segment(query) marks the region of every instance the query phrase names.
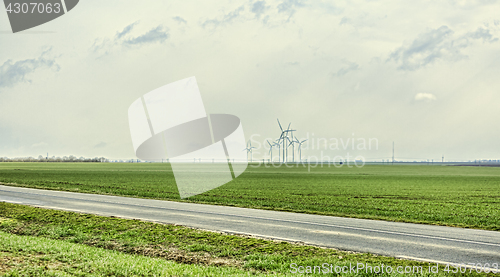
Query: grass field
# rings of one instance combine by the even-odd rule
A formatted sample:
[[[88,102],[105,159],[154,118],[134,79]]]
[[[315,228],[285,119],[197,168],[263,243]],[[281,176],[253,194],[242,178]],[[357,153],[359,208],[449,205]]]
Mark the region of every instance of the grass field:
[[[0,261],[1,265],[0,272],[3,276],[120,276],[246,276],[250,273],[237,268],[193,265],[180,264],[167,260],[137,255],[126,254],[110,250],[43,238],[35,237],[18,236],[0,232]]]
[[[390,266],[395,273],[389,274],[376,274],[382,276],[447,276],[444,267],[440,267],[439,274],[428,274],[429,264],[362,253],[352,253],[310,246],[202,231],[180,226],[166,225],[140,221],[81,214],[71,212],[51,210],[7,203],[0,203],[0,275],[5,276],[229,276],[252,275],[291,275],[291,263],[306,266],[322,266],[325,262],[335,267],[349,267],[358,263],[374,266]],[[421,267],[419,274],[397,274],[405,268]],[[333,276],[374,276],[362,270],[355,274],[333,274]],[[472,270],[472,275],[478,275]]]
[[[171,169],[168,164],[56,163],[0,163],[0,183],[26,187],[139,197],[267,209],[338,216],[445,225],[493,230],[500,230],[500,167],[480,167],[405,165],[367,165],[362,168],[351,168],[319,167],[314,168],[298,167],[288,168],[284,166],[277,168],[261,166],[251,166],[238,178],[216,189],[184,200],[180,200]]]

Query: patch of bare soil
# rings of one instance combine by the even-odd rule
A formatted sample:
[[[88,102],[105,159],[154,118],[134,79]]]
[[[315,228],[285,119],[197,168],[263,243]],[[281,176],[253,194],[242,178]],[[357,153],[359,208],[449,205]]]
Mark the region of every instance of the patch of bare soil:
[[[216,266],[229,266],[240,267],[243,263],[240,261],[228,258],[213,257],[209,253],[187,252],[174,246],[166,247],[162,245],[128,247],[116,241],[108,242],[103,246],[101,241],[96,241],[94,242],[85,242],[86,245],[101,247],[106,249],[118,251],[126,253],[146,256],[151,257],[157,257],[185,264],[200,264]]]
[[[20,264],[24,262],[24,258],[20,257],[14,257],[10,255],[12,253],[4,252],[0,252],[0,273],[4,273],[8,271],[16,266],[16,264]]]
[[[42,254],[26,254],[21,256],[15,255],[9,252],[0,252],[0,273],[5,273],[16,267],[39,266],[45,267],[45,269],[50,270],[55,270],[65,265],[63,263],[56,261],[46,261],[38,259],[46,255]]]

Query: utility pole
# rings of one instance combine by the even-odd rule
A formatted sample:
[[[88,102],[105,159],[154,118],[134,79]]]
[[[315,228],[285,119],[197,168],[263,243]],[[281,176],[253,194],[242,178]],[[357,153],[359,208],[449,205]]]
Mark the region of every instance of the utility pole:
[[[394,159],[395,161],[394,154],[394,140],[393,142],[392,157],[392,164],[394,164]]]

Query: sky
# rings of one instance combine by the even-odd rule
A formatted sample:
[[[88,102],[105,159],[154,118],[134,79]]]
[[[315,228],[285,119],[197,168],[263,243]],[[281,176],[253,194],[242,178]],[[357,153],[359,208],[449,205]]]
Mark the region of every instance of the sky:
[[[13,35],[5,10],[0,14],[0,156],[19,157],[39,155],[101,157],[124,159],[135,157],[129,130],[127,111],[131,103],[146,93],[166,84],[192,76],[196,77],[207,112],[233,114],[241,119],[245,135],[257,148],[253,154],[254,159],[266,158],[269,152],[262,146],[266,139],[275,139],[280,135],[277,118],[287,127],[290,122],[297,138],[310,139],[303,145],[302,156],[330,157],[350,155],[378,161],[391,158],[393,141],[397,160],[447,160],[500,159],[500,108],[500,40],[500,2],[491,0],[427,1],[311,1],[299,0],[255,1],[108,1],[85,0],[63,16],[37,27]],[[360,143],[370,139],[377,142],[369,147]]]

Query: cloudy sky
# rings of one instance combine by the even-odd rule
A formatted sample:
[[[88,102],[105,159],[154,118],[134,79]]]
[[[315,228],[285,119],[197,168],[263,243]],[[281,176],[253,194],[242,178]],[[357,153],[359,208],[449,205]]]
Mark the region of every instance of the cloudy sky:
[[[500,159],[500,77],[500,3],[494,0],[422,1],[307,1],[303,0],[229,1],[108,1],[84,0],[67,14],[50,22],[23,32],[12,34],[6,12],[0,12],[0,142],[0,156],[18,157],[43,155],[124,158],[134,157],[128,124],[127,109],[133,101],[153,89],[195,75],[208,113],[233,113],[241,118],[246,136],[257,145],[265,139],[278,136],[277,117],[286,125],[291,121],[298,137],[310,138],[303,155],[361,155],[370,160],[388,159],[392,154],[392,141],[396,146],[396,159],[410,160],[441,159],[443,154],[447,160]],[[351,143],[353,138],[357,141],[376,137],[379,146],[368,150],[344,148],[340,142]],[[326,138],[330,143],[313,146],[313,138]],[[253,155],[258,159],[268,152],[262,149]],[[338,149],[330,144],[335,139],[339,142]]]

